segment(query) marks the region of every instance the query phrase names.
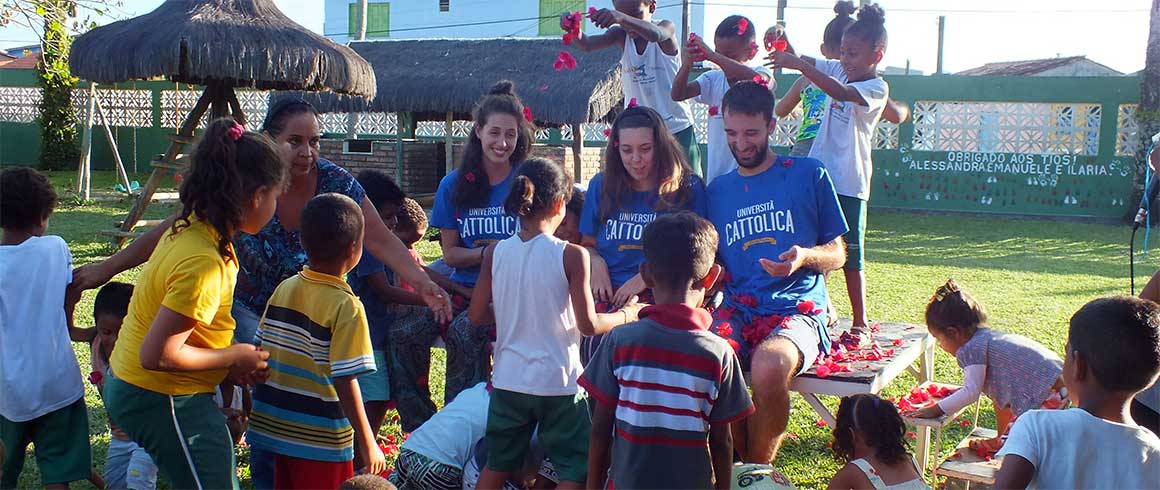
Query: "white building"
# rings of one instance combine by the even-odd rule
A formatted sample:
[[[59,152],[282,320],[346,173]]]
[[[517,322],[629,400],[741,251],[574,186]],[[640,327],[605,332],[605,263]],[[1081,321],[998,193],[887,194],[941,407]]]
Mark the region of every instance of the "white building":
[[[588,7],[611,8],[612,0],[369,0],[367,39],[471,38],[558,36],[562,34],[558,20],[560,13],[566,11],[587,11]],[[325,0],[324,35],[342,44],[353,39],[357,31],[354,21],[358,5],[358,0]],[[692,2],[691,11],[692,32],[702,33],[711,40],[711,34],[722,19],[732,13],[728,7],[706,7],[703,2]],[[679,26],[681,21],[681,0],[658,0],[654,18],[671,20]],[[755,12],[735,12],[750,15],[758,29],[758,38],[773,21],[773,9],[759,9]],[[601,32],[587,21],[584,32]],[[752,14],[767,14],[768,19],[759,19]]]

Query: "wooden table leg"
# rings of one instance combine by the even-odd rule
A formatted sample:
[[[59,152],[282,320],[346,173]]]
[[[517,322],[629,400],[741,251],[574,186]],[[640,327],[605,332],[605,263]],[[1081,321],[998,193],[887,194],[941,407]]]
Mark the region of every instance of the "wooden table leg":
[[[826,423],[831,427],[836,427],[836,421],[835,417],[823,403],[819,400],[815,394],[809,393],[800,393],[805,400]]]
[[[920,468],[925,473],[930,462],[930,450],[931,428],[925,426],[917,428],[917,434],[916,451]],[[920,361],[919,377],[920,384],[924,382],[933,381],[934,357],[934,351],[935,347],[933,343],[925,348],[922,354]],[[936,466],[939,463],[935,461]]]

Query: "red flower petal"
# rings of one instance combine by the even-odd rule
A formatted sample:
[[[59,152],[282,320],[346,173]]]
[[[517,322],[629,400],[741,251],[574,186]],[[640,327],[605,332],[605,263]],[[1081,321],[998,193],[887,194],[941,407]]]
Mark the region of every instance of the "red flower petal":
[[[815,422],[815,426],[821,428],[819,427],[824,427],[828,424],[822,419],[817,419]]]
[[[726,321],[731,319],[734,312],[735,312],[735,308],[720,308],[715,312],[715,316],[717,319]]]
[[[557,59],[553,64],[553,66],[556,71],[560,71],[564,68],[564,64],[561,60]]]
[[[103,379],[103,374],[99,371],[92,371],[89,375],[88,379],[91,384],[96,385],[100,385]]]
[[[827,365],[819,365],[816,369],[816,375],[820,378],[826,378],[830,376],[831,372]]]
[[[892,341],[892,345],[895,346],[901,346],[903,342],[902,339],[899,338]]]
[[[911,431],[906,433],[906,437],[911,439],[915,439],[917,438],[917,434],[916,433]]]
[[[879,322],[875,322],[875,323],[871,325],[870,329],[872,333],[876,333],[880,331],[881,328],[881,324]]]
[[[746,18],[743,18],[738,21],[737,25],[738,29],[738,35],[744,35],[748,29],[749,23]]]
[[[772,42],[772,47],[774,51],[778,52],[782,52],[788,50],[788,42],[783,39],[779,39]]]
[[[598,11],[599,10],[594,7],[590,6],[588,10],[588,17],[590,18],[594,16]]]
[[[476,178],[475,173],[468,171],[465,176],[465,180],[468,182],[475,182]]]
[[[937,396],[939,392],[939,387],[936,385],[927,385],[927,391],[929,394]]]
[[[786,432],[786,437],[792,440],[799,440],[799,436],[796,433],[792,432]]]
[[[563,34],[562,39],[563,44],[567,46],[572,44],[575,38],[570,32],[566,32],[568,33]]]
[[[638,103],[636,98],[635,97],[630,99],[627,105],[628,108],[630,108],[638,106]]]
[[[801,314],[806,315],[810,314],[816,307],[815,303],[811,300],[808,300],[797,303],[797,309]]]
[[[708,111],[709,116],[715,116],[718,114],[719,110],[718,106],[711,106]]]
[[[611,129],[609,128],[605,128],[603,131],[603,133],[606,138],[610,136],[611,134]]]
[[[793,161],[791,158],[784,158],[781,163],[783,167],[787,168],[793,165]]]
[[[533,120],[533,113],[531,108],[525,106],[523,110],[524,119],[528,122],[532,122]]]
[[[971,425],[969,420],[964,419],[960,421],[960,426],[965,428]]]
[[[718,325],[717,331],[717,335],[728,338],[732,336],[733,330],[731,324],[727,322],[724,322]]]
[[[732,347],[736,355],[740,355],[740,344],[735,340],[731,338],[727,339],[726,338],[727,343]]]
[[[387,434],[384,438],[390,443],[396,443],[396,439],[393,435],[389,434]]]
[[[768,81],[763,75],[760,74],[753,76],[752,81],[760,85],[767,85]]]

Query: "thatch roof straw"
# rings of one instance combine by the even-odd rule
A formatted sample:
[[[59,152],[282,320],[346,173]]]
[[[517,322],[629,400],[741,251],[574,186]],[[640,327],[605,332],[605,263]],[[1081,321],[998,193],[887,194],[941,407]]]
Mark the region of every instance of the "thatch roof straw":
[[[374,74],[369,64],[352,50],[300,26],[281,13],[271,0],[167,0],[151,13],[101,26],[78,37],[73,44],[70,58],[72,73],[81,78],[100,83],[115,83],[131,80],[164,77],[174,81],[195,84],[223,83],[230,86],[263,89],[320,91],[324,90],[369,97],[375,94]]]
[[[623,103],[618,49],[586,53],[563,46],[559,38],[502,38],[497,39],[432,39],[354,42],[350,46],[373,65],[378,83],[376,97],[368,103],[329,94],[296,94],[315,104],[321,112],[412,112],[424,117],[443,119],[447,112],[455,113],[458,118],[465,119],[477,101],[495,82],[506,79],[514,82],[517,92],[526,105],[532,108],[535,120],[550,124],[582,123],[599,120]],[[569,51],[579,62],[575,70],[556,71],[552,65],[560,51]]]

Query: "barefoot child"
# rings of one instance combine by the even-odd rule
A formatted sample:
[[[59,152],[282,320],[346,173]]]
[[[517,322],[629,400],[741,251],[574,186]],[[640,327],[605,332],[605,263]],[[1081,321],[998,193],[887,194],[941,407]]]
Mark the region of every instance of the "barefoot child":
[[[579,50],[588,51],[618,47],[623,52],[620,60],[625,107],[632,106],[634,99],[636,104],[654,109],[660,114],[668,131],[683,148],[689,165],[698,176],[706,175],[696,139],[691,108],[687,102],[674,100],[670,94],[679,70],[680,41],[675,34],[675,24],[668,20],[653,21],[653,15],[658,7],[656,0],[613,0],[613,9],[598,9],[590,18],[591,22],[606,32],[591,37],[581,32],[574,44]],[[566,29],[566,15],[561,17],[561,27]]]
[[[247,131],[230,118],[211,121],[193,151],[179,192],[182,208],[172,226],[157,245],[139,277],[122,329],[109,361],[113,375],[105,381],[104,398],[110,417],[137,443],[145,449],[174,488],[238,488],[232,439],[225,420],[213,399],[216,387],[227,377],[241,385],[265,374],[267,353],[249,344],[231,344],[235,326],[231,311],[238,264],[232,241],[238,232],[257,233],[273,216],[287,177],[287,166],[277,145],[265,136]]]
[[[559,165],[535,157],[520,165],[505,204],[506,211],[519,217],[521,231],[487,249],[469,311],[472,325],[488,325],[493,318],[488,306],[494,301],[494,318],[497,329],[493,382],[486,433],[490,456],[477,486],[486,489],[500,488],[509,475],[523,467],[533,429],[538,428],[540,441],[562,480],[561,488],[580,488],[587,475],[587,438],[590,426],[586,406],[577,381],[581,373],[579,345],[581,336],[607,332],[614,326],[635,319],[637,307],[634,303],[611,314],[596,314],[588,276],[590,269],[587,252],[582,247],[559,240],[551,235],[562,221],[572,185]]]
[[[710,49],[701,38],[691,34],[681,54],[682,64],[674,80],[671,93],[673,100],[683,101],[692,98],[698,102],[710,106],[708,120],[708,150],[704,180],[707,186],[715,178],[735,170],[737,165],[729,148],[724,131],[723,117],[720,108],[724,95],[733,84],[743,80],[748,81],[759,75],[772,85],[773,74],[763,66],[750,67],[745,65],[757,55],[757,46],[755,42],[756,28],[749,19],[743,16],[733,15],[723,20],[716,29],[714,36],[714,48]],[[720,67],[701,74],[695,81],[687,82],[695,60],[693,55],[694,47],[705,55],[705,59]]]
[[[843,268],[853,313],[853,326],[843,342],[867,346],[870,335],[865,307],[864,242],[867,204],[873,172],[871,158],[874,131],[888,100],[889,88],[884,80],[877,76],[877,67],[885,52],[887,41],[883,12],[879,6],[870,4],[860,10],[856,21],[845,29],[841,40],[841,60],[818,60],[808,57],[800,58],[788,52],[775,52],[770,55],[773,67],[797,70],[828,95],[829,101],[809,156],[822,161],[831,175],[850,231],[845,236],[847,262]]]
[[[905,435],[907,428],[894,405],[873,394],[860,394],[842,398],[837,414],[832,449],[845,466],[839,470],[829,484],[829,490],[867,489],[888,490],[924,490],[929,489],[908,450]]]
[[[1000,489],[1108,488],[1125,489],[1157,488],[1160,481],[1160,438],[1134,422],[1129,415],[1129,406],[1134,395],[1155,381],[1160,370],[1160,307],[1149,301],[1127,297],[1111,297],[1094,300],[1083,306],[1070,320],[1063,377],[1079,407],[1066,410],[1031,411],[1018,419],[1000,453],[1004,458],[994,487]]]
[[[368,473],[378,474],[386,470],[385,460],[366,415],[359,390],[357,376],[376,369],[363,306],[342,277],[359,263],[363,248],[363,214],[358,204],[342,194],[330,193],[316,196],[304,208],[301,219],[301,240],[309,264],[300,273],[280,283],[271,297],[256,334],[260,347],[270,353],[270,377],[256,387],[248,442],[274,455],[274,487],[281,489],[336,488],[354,474],[353,460],[356,450]]]
[[[0,442],[11,451],[0,472],[0,488],[15,488],[25,462],[27,445],[34,444],[43,487],[55,489],[67,488],[70,481],[87,480],[92,472],[87,413],[79,365],[69,340],[88,341],[92,335],[69,327],[76,298],[66,301],[66,289],[72,281],[72,261],[67,244],[59,236],[45,235],[49,218],[57,202],[57,193],[46,177],[33,169],[17,167],[0,172],[0,361]]]
[[[730,489],[733,483],[730,423],[747,417],[755,410],[744,381],[741,365],[730,343],[707,330],[713,322],[710,314],[700,307],[721,271],[713,265],[719,238],[711,223],[687,211],[660,217],[644,229],[644,262],[640,267],[657,303],[640,311],[640,321],[620,326],[606,335],[579,382],[597,400],[590,438],[588,488],[605,488],[604,481],[609,480],[607,488]]]
[[[994,402],[999,435],[997,439],[975,442],[989,453],[994,453],[1002,444],[1001,439],[1007,432],[1013,419],[1033,409],[1048,408],[1066,408],[1069,394],[1061,378],[1062,362],[1056,354],[1026,337],[1001,332],[988,328],[986,311],[968,292],[962,291],[952,278],[937,289],[926,309],[925,318],[929,331],[943,350],[955,356],[959,366],[964,372],[963,388],[929,407],[909,412],[908,417],[935,418],[947,413],[955,413],[978,400],[979,394],[984,393]]]

